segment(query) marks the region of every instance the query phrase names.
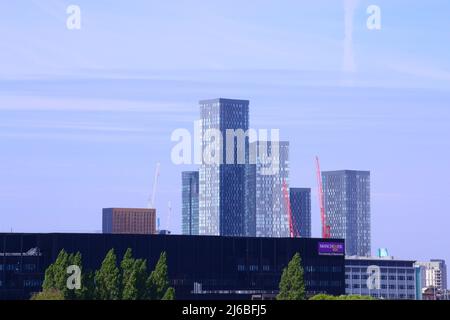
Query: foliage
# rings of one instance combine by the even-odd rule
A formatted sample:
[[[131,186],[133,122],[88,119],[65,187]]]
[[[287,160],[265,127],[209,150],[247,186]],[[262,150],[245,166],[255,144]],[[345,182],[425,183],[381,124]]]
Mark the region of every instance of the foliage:
[[[96,296],[95,277],[95,272],[91,271],[86,272],[82,273],[81,280],[81,288],[80,290],[76,290],[76,299],[79,300],[95,300]]]
[[[118,300],[120,297],[120,272],[117,266],[117,259],[113,248],[107,254],[99,270],[95,274],[96,294],[96,298],[100,300]]]
[[[155,267],[155,271],[152,271],[147,281],[147,286],[149,290],[149,294],[148,298],[154,300],[161,300],[169,287],[168,274],[167,260],[167,256],[165,252],[162,252],[158,261]]]
[[[169,287],[166,291],[162,299],[160,300],[175,300],[175,291],[173,287]]]
[[[280,291],[277,296],[277,300],[305,300],[304,270],[301,265],[301,258],[299,253],[296,253],[291,260],[288,265],[283,271],[279,286]]]
[[[69,254],[62,250],[53,264],[48,267],[45,273],[45,279],[43,283],[43,291],[33,296],[34,300],[51,300],[59,298],[65,299],[88,300],[115,300],[119,299],[128,300],[156,299],[171,300],[175,300],[175,291],[173,287],[169,287],[167,260],[166,252],[162,252],[154,270],[148,276],[147,267],[147,261],[142,259],[134,259],[132,253],[132,249],[127,249],[119,266],[117,264],[117,258],[112,248],[104,258],[99,270],[95,271],[87,271],[82,269],[82,257],[80,253],[73,254]],[[67,267],[71,265],[78,265],[82,271],[81,276],[81,289],[77,290],[69,290],[67,287]]]
[[[31,298],[31,300],[64,300],[64,295],[61,291],[54,289],[51,288],[38,293],[35,293]]]
[[[71,265],[78,265],[82,270],[82,258],[80,253],[78,252],[75,254],[68,254],[63,248],[59,253],[55,262],[48,267],[45,273],[45,277],[43,283],[43,292],[52,291],[53,293],[57,291],[64,295],[64,299],[70,300],[77,299],[79,293],[77,291],[79,290],[71,290],[67,288],[67,268]]]

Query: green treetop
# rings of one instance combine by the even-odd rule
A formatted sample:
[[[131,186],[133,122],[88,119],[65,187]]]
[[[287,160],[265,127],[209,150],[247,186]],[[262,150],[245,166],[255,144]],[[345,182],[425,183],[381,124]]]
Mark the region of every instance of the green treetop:
[[[120,272],[117,266],[117,261],[116,256],[112,248],[107,254],[99,270],[95,273],[96,294],[96,298],[102,300],[115,300],[120,299]]]
[[[301,265],[301,261],[300,254],[296,253],[291,260],[288,265],[283,271],[279,286],[280,291],[277,296],[277,300],[304,300],[306,296],[305,294],[304,275],[304,271]]]

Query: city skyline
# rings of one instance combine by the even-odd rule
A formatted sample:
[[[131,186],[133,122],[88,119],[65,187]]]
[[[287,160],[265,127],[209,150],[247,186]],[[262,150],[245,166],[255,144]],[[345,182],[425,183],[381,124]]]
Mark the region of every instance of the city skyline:
[[[448,241],[449,218],[446,203],[450,196],[447,182],[450,178],[450,127],[450,82],[448,1],[421,2],[377,0],[382,12],[382,30],[368,30],[366,26],[368,1],[358,1],[353,13],[353,34],[348,38],[348,10],[343,1],[320,1],[316,4],[288,0],[284,6],[266,1],[256,3],[196,1],[196,5],[179,2],[136,1],[135,5],[111,4],[106,12],[101,4],[78,0],[83,16],[81,31],[68,31],[65,25],[67,0],[0,3],[0,10],[6,14],[0,23],[4,40],[0,46],[0,143],[1,147],[0,186],[0,232],[100,231],[102,207],[145,207],[151,191],[155,164],[161,161],[161,176],[156,195],[156,208],[163,228],[181,234],[181,172],[196,169],[189,166],[175,166],[170,162],[171,134],[177,128],[192,129],[192,121],[198,118],[198,99],[221,96],[251,100],[252,128],[281,128],[281,139],[290,141],[290,185],[312,188],[312,237],[321,235],[315,175],[314,156],[320,156],[323,171],[345,169],[370,170],[372,174],[372,248],[386,247],[398,258],[425,260],[440,258],[450,261],[450,254],[442,244]],[[345,47],[350,39],[354,60],[343,64]],[[173,204],[171,220],[167,219],[169,200]]]

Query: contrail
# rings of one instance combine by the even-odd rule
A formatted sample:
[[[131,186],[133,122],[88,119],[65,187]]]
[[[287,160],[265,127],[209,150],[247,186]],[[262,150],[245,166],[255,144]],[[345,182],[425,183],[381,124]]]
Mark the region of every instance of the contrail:
[[[358,0],[344,0],[344,48],[343,71],[346,72],[356,72],[356,67],[354,59],[353,46],[353,19],[356,7],[357,7]]]

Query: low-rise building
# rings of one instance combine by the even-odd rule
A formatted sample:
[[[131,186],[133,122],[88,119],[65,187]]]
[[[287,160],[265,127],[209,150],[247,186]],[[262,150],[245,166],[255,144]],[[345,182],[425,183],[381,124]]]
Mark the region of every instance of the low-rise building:
[[[415,261],[407,260],[398,260],[391,257],[369,257],[347,256],[345,260],[345,278],[346,294],[351,295],[367,295],[378,299],[395,300],[417,300],[421,298],[420,287],[420,276],[419,269],[415,267]]]
[[[103,233],[124,234],[156,234],[156,209],[138,208],[105,208],[103,211],[103,218],[102,231]]]
[[[83,271],[94,271],[99,269],[104,258],[108,251],[113,248],[119,260],[130,247],[135,258],[145,259],[148,270],[153,270],[162,252],[167,252],[168,277],[171,284],[175,289],[177,299],[183,300],[220,299],[237,299],[268,298],[273,297],[278,293],[281,274],[293,256],[297,253],[301,254],[306,290],[309,295],[320,293],[335,295],[345,294],[344,281],[344,241],[333,239],[287,238],[261,238],[205,236],[165,235],[95,234],[22,234],[0,233],[0,279],[2,283],[0,290],[0,299],[28,299],[33,292],[39,291],[47,267],[55,261],[61,249],[69,253],[81,252],[83,263]],[[41,254],[28,257],[24,254],[12,254],[16,252],[27,252],[31,247]],[[31,287],[29,283],[36,283],[40,285]]]

